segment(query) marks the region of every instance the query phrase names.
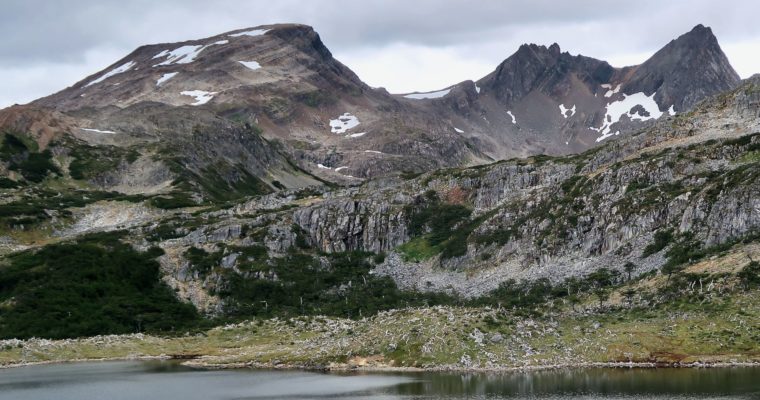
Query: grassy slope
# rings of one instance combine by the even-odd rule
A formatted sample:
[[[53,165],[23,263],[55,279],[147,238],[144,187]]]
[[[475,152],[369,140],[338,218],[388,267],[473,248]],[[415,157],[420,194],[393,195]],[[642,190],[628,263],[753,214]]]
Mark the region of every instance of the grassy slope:
[[[734,285],[731,276],[749,256],[760,252],[760,246],[752,244],[739,246],[716,258],[690,266],[686,272],[705,273],[705,287],[709,281],[722,282],[702,291],[708,293],[699,304],[684,300],[666,302],[656,306],[626,306],[621,295],[629,286],[641,293],[666,285],[667,278],[659,274],[617,289],[601,310],[596,308],[597,298],[586,297],[574,312],[566,304],[549,307],[542,316],[522,316],[510,311],[487,308],[444,307],[414,308],[384,312],[363,320],[315,317],[303,317],[286,320],[260,320],[216,328],[194,336],[167,338],[148,336],[114,336],[58,341],[37,340],[0,342],[0,364],[86,359],[168,355],[203,356],[193,363],[221,366],[240,366],[244,365],[306,367],[367,365],[373,367],[472,368],[500,368],[582,364],[601,362],[651,362],[674,363],[760,362],[760,297],[756,288],[745,292]]]

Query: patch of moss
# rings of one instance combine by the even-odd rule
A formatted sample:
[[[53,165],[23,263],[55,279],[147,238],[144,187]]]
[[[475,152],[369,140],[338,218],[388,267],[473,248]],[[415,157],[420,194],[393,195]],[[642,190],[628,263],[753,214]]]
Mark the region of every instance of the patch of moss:
[[[431,245],[427,238],[423,237],[417,237],[403,244],[397,248],[405,261],[410,262],[420,262],[428,259],[438,254],[440,250],[434,246]]]

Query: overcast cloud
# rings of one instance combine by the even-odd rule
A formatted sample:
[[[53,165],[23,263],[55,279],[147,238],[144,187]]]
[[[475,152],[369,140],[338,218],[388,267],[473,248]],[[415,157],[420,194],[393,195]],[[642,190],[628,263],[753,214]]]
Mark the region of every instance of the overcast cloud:
[[[0,0],[0,107],[26,102],[62,89],[109,65],[142,44],[180,41],[205,37],[239,28],[282,22],[297,22],[313,25],[335,56],[350,67],[369,85],[385,87],[392,92],[438,89],[463,80],[481,78],[524,43],[550,44],[557,41],[563,50],[606,60],[616,67],[640,63],[669,41],[700,23],[711,27],[736,70],[745,78],[760,70],[760,24],[756,23],[760,3],[749,0],[635,1],[595,0],[558,1],[454,0],[206,0]]]

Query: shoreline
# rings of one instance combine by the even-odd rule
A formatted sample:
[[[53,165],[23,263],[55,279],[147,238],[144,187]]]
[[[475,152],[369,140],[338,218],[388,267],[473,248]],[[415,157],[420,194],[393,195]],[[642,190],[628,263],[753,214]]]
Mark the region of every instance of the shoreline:
[[[734,319],[726,317],[743,311],[760,309],[760,299],[745,294],[736,300],[731,312],[663,313],[647,318],[630,318],[623,321],[603,315],[553,320],[518,319],[506,321],[492,309],[446,307],[405,309],[382,312],[369,319],[359,321],[327,317],[255,320],[220,326],[193,335],[157,336],[142,334],[107,335],[84,338],[51,340],[38,338],[0,341],[0,369],[68,362],[176,360],[178,364],[200,369],[244,369],[294,370],[353,373],[370,372],[427,372],[490,373],[560,369],[604,368],[616,369],[760,367],[760,357],[751,327],[760,325],[760,314],[748,313],[739,327]]]
[[[100,358],[38,361],[13,363],[0,365],[0,370],[38,366],[62,364],[136,361],[140,362],[155,361],[176,361],[180,365],[201,370],[237,370],[248,369],[252,370],[325,372],[330,373],[399,373],[403,372],[426,373],[434,372],[473,373],[499,373],[528,372],[567,369],[700,369],[725,368],[755,368],[760,367],[760,362],[720,362],[708,363],[702,362],[680,363],[632,362],[586,362],[570,364],[558,364],[515,366],[468,367],[452,365],[444,365],[427,367],[362,366],[351,365],[347,363],[324,365],[275,364],[254,362],[219,364],[214,364],[194,361],[199,359],[186,359],[163,355],[157,356],[147,356]]]

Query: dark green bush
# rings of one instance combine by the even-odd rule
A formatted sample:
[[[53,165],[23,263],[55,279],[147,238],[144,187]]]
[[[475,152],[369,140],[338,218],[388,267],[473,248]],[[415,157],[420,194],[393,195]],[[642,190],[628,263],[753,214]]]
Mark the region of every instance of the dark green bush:
[[[642,254],[642,257],[646,257],[655,253],[659,252],[671,243],[673,239],[673,231],[668,229],[669,230],[658,230],[654,235],[654,242],[646,246]]]
[[[154,259],[163,252],[156,248],[142,253],[119,241],[120,233],[89,235],[75,242],[49,245],[36,251],[27,251],[9,257],[10,264],[0,268],[0,303],[8,302],[0,314],[0,338],[27,338],[32,337],[63,338],[137,332],[168,332],[180,330],[197,323],[199,317],[193,306],[179,301],[159,277],[159,263]]]
[[[50,173],[60,175],[60,170],[52,163],[52,153],[48,150],[46,150],[41,153],[29,153],[27,157],[20,161],[11,163],[9,169],[19,172],[26,179],[32,182],[38,183],[45,179]]]
[[[52,154],[49,149],[38,153],[36,143],[30,139],[22,140],[22,135],[8,133],[4,133],[2,146],[0,146],[0,159],[8,162],[10,170],[19,172],[26,180],[33,182],[38,183],[45,179],[51,173],[60,175],[60,171],[52,161]]]
[[[740,281],[745,288],[746,289],[756,288],[760,286],[760,264],[756,261],[752,261],[744,267],[742,269],[737,275]]]
[[[213,253],[209,253],[202,249],[194,247],[190,247],[183,255],[190,263],[193,270],[198,272],[202,278],[204,277],[212,271],[215,266],[219,265],[223,253],[219,251]]]
[[[460,256],[466,253],[468,236],[476,226],[476,222],[468,220],[472,211],[466,207],[458,204],[447,204],[439,202],[436,191],[429,191],[424,194],[429,203],[419,207],[410,206],[406,209],[409,216],[409,229],[412,236],[420,236],[424,235],[424,239],[431,247],[440,251],[442,258],[448,258]]]
[[[154,197],[150,200],[150,204],[155,207],[163,209],[174,209],[181,208],[199,206],[189,195],[182,193],[174,193],[167,196],[160,196]]]
[[[18,183],[8,178],[4,177],[0,177],[0,189],[9,189],[16,188],[20,185]]]
[[[409,292],[399,290],[391,278],[369,274],[372,266],[368,260],[373,257],[373,253],[354,252],[323,254],[325,263],[307,254],[292,253],[280,258],[273,258],[260,267],[265,275],[271,271],[276,274],[277,279],[255,278],[232,275],[230,284],[219,294],[226,297],[231,305],[229,311],[232,316],[251,316],[330,315],[355,318],[374,314],[379,311],[408,306],[453,304],[455,299],[445,294]]]

